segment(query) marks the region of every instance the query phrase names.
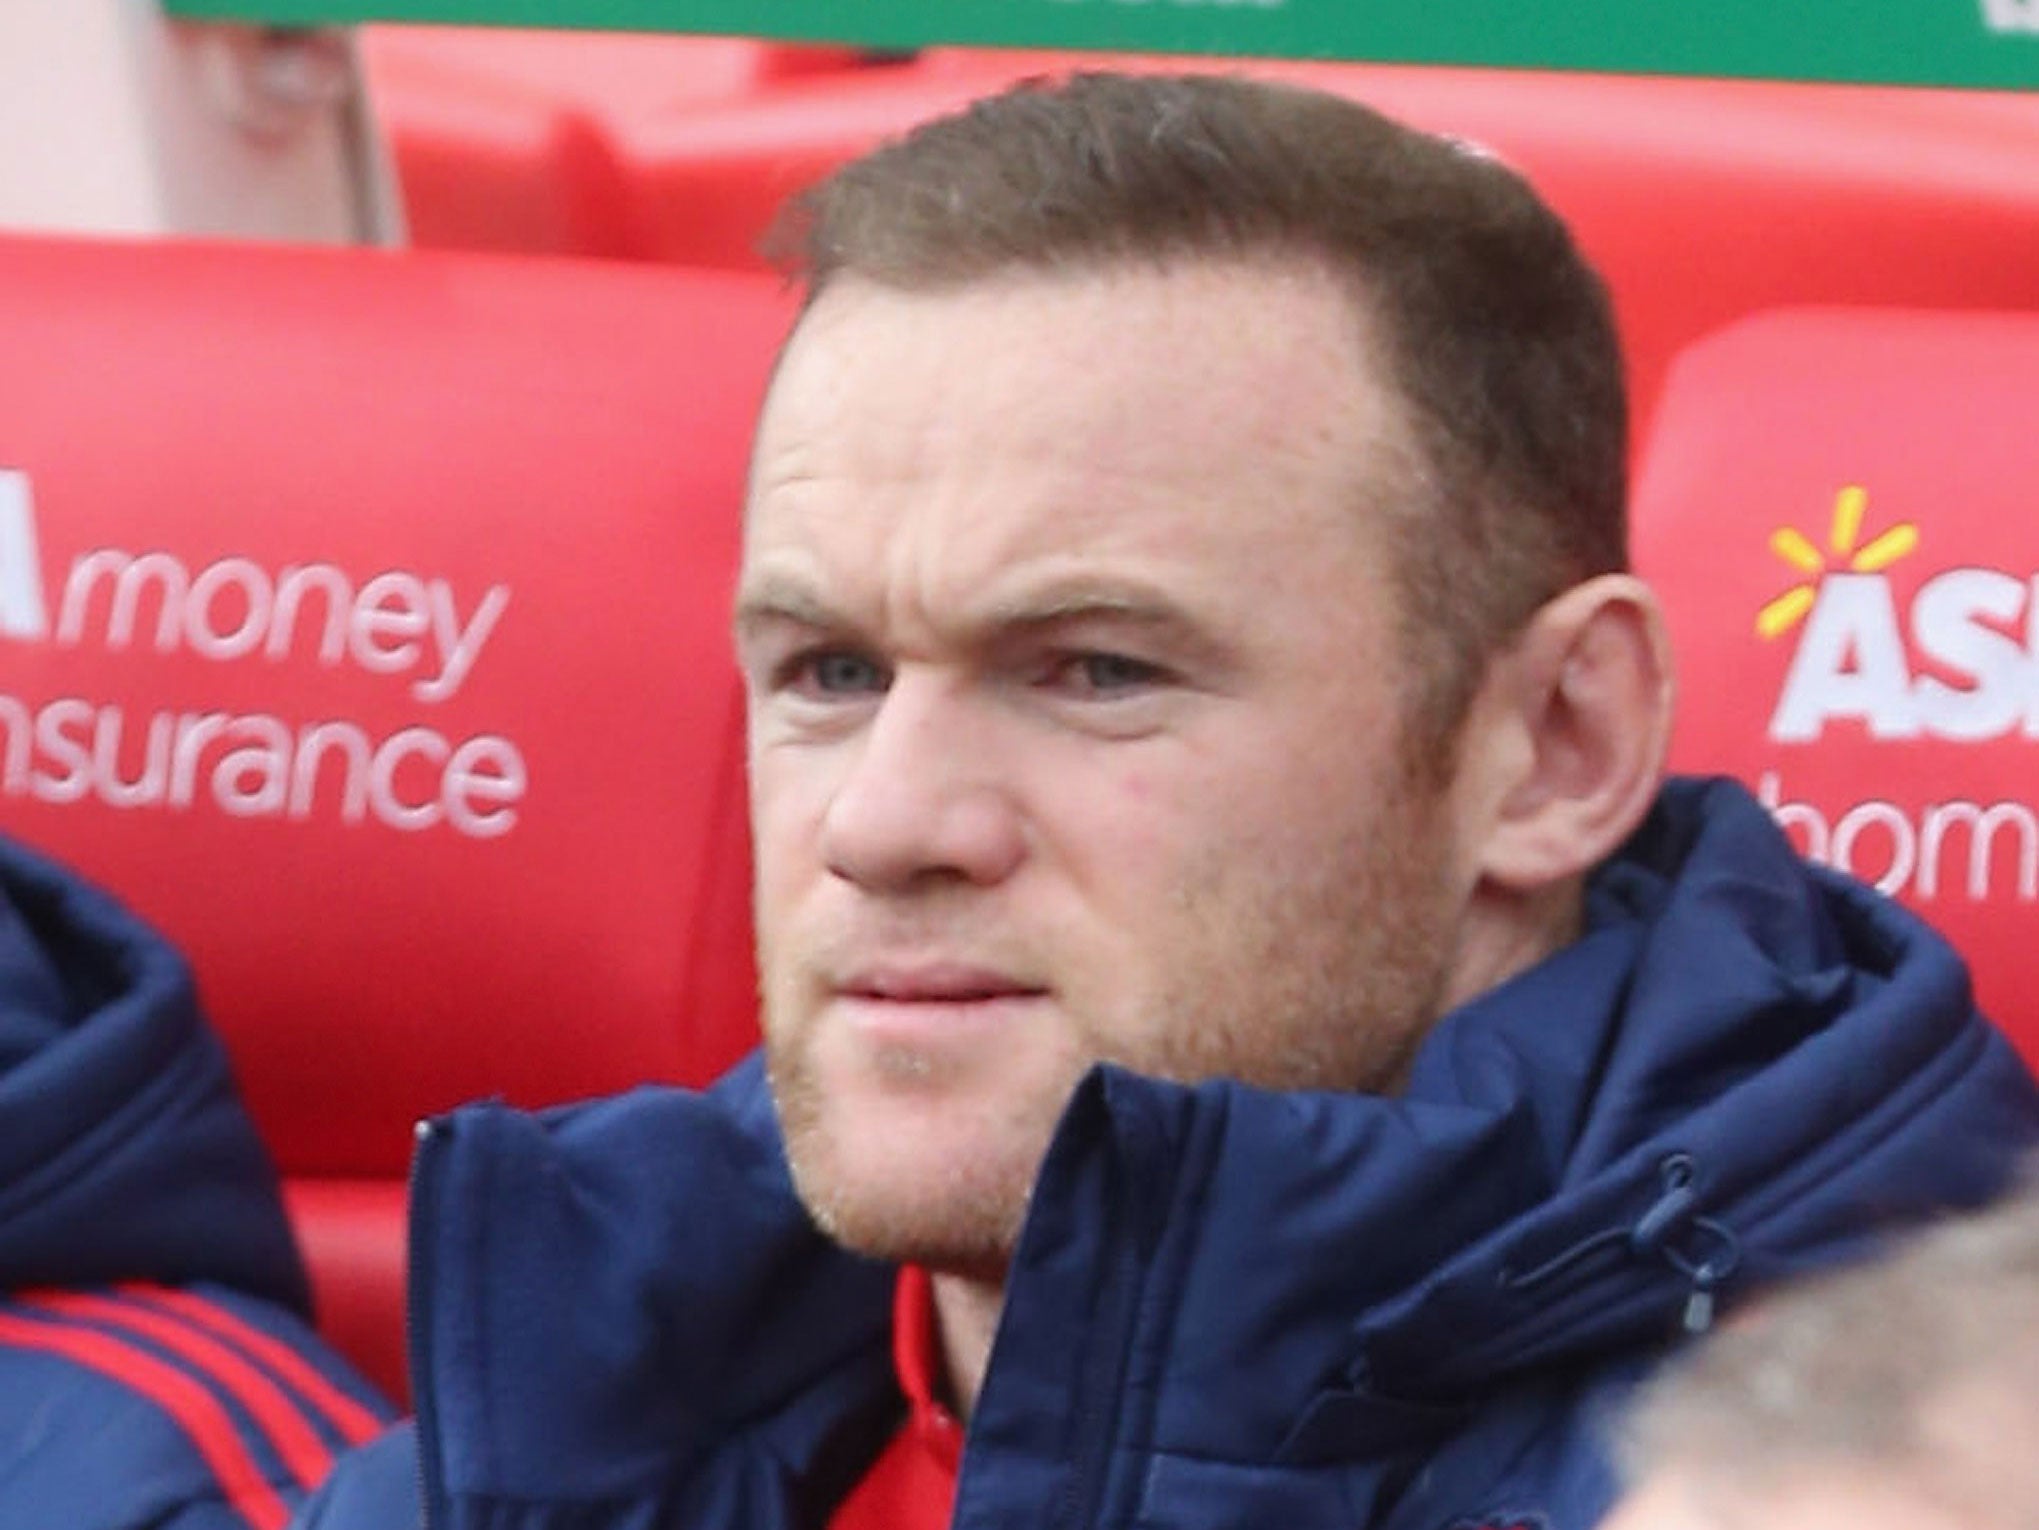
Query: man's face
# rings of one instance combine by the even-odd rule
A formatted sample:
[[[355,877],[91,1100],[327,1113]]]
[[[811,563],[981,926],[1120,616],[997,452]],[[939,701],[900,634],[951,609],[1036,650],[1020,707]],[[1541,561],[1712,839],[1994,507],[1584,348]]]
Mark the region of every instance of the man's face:
[[[840,280],[811,309],[783,361],[759,430],[739,598],[738,638],[748,684],[759,935],[768,1062],[798,1186],[822,1225],[850,1248],[953,1270],[997,1271],[1010,1252],[1045,1145],[1075,1080],[1098,1059],[1181,1080],[1228,1076],[1276,1088],[1388,1088],[1443,989],[1469,880],[1447,801],[1404,768],[1391,586],[1367,494],[1392,491],[1403,456],[1399,408],[1371,372],[1352,302],[1310,268],[1186,263],[1119,273],[1006,277],[929,295]]]

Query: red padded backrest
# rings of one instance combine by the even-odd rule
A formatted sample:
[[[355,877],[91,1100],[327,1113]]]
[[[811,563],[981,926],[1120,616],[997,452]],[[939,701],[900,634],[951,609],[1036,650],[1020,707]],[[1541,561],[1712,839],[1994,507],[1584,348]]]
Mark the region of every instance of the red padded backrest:
[[[1973,962],[1983,1003],[2039,1059],[2039,1008],[2032,996],[2039,869],[2039,441],[2039,312],[1990,314],[1806,310],[1757,316],[1702,342],[1677,362],[1643,464],[1634,511],[1638,564],[1664,594],[1683,679],[1674,759],[1682,768],[1731,771],[1758,789],[1802,848],[1889,890],[1942,927]]]
[[[1646,419],[1671,356],[1684,344],[1748,311],[1804,301],[2010,308],[2039,305],[2039,96],[1337,64],[1205,61],[1316,85],[1364,100],[1420,126],[1474,140],[1524,171],[1563,214],[1610,282],[1623,328],[1640,423]],[[1069,55],[933,50],[914,65],[793,81],[710,107],[619,114],[611,123],[632,232],[647,258],[752,268],[758,239],[784,195],[883,139],[1028,75],[1064,70],[1081,61]],[[1194,60],[1089,59],[1120,68],[1198,68]]]
[[[740,704],[725,628],[748,437],[771,354],[789,313],[776,284],[742,276],[477,258],[0,240],[0,795],[0,822],[117,890],[188,951],[260,1127],[292,1180],[323,1294],[388,1312],[400,1251],[396,1211],[415,1118],[480,1094],[539,1104],[654,1079],[706,1080],[747,1048],[754,1036]]]

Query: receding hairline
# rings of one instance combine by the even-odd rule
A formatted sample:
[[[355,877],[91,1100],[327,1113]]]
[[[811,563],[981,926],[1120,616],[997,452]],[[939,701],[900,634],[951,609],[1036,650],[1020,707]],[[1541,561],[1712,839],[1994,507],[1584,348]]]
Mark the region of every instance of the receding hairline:
[[[786,275],[814,289],[842,267],[884,273],[905,286],[973,276],[1015,264],[1248,248],[1270,233],[1322,231],[1334,257],[1352,253],[1323,209],[1380,198],[1398,200],[1397,217],[1444,224],[1465,211],[1461,200],[1407,195],[1420,182],[1437,191],[1439,162],[1454,163],[1462,192],[1489,170],[1520,185],[1520,177],[1460,140],[1415,128],[1349,96],[1304,84],[1231,70],[1187,68],[1179,70],[1087,70],[1027,77],[887,139],[788,200],[762,242],[764,252]],[[971,181],[969,176],[996,163],[997,181]],[[1115,209],[1106,219],[1093,215],[1105,203]],[[1250,192],[1238,176],[1250,166]]]
[[[850,267],[811,289],[772,362],[762,399],[746,482],[747,500],[756,490],[757,452],[789,359],[809,342],[812,318],[828,295],[863,292],[886,297],[935,301],[1006,286],[1018,291],[1076,287],[1144,276],[1165,277],[1195,270],[1313,286],[1333,298],[1346,319],[1344,369],[1356,397],[1371,389],[1387,407],[1382,413],[1390,431],[1369,434],[1363,445],[1375,455],[1367,471],[1354,474],[1356,491],[1369,497],[1358,507],[1370,511],[1383,474],[1370,468],[1377,459],[1393,470],[1397,485],[1428,493],[1432,490],[1425,452],[1415,433],[1416,404],[1395,374],[1393,343],[1377,295],[1369,290],[1363,274],[1341,265],[1333,255],[1301,241],[1269,238],[1250,247],[1215,250],[1188,248],[1166,252],[1119,252],[1057,262],[1014,261],[978,272],[922,282],[900,280]]]

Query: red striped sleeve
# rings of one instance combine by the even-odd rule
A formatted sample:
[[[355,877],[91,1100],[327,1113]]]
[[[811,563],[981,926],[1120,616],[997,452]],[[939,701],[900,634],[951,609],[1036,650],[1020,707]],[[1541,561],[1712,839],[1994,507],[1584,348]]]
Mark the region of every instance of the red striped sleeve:
[[[170,1314],[139,1302],[84,1292],[45,1290],[17,1293],[21,1305],[58,1315],[120,1328],[148,1339],[189,1365],[239,1404],[254,1421],[302,1488],[309,1491],[321,1483],[332,1467],[332,1454],[305,1415],[277,1385],[226,1344]]]
[[[346,1443],[356,1446],[381,1433],[386,1422],[345,1392],[288,1345],[250,1323],[222,1305],[191,1292],[149,1284],[131,1283],[115,1287],[121,1294],[178,1315],[238,1347],[265,1366],[319,1412]]]
[[[254,1530],[283,1530],[290,1512],[273,1485],[264,1478],[225,1407],[201,1384],[164,1361],[123,1340],[95,1330],[65,1326],[0,1311],[0,1343],[56,1355],[108,1377],[153,1402],[168,1415],[190,1441],[218,1483],[230,1506]]]

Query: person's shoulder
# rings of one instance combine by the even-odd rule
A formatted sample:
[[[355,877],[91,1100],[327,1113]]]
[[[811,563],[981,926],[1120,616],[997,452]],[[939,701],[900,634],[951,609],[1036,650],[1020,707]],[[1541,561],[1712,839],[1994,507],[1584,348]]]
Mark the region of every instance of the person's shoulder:
[[[320,1490],[300,1508],[289,1530],[410,1530],[421,1523],[420,1468],[414,1422],[406,1420],[341,1459]]]
[[[176,1527],[182,1530],[278,1525],[327,1473],[336,1455],[381,1433],[392,1412],[355,1370],[293,1314],[255,1298],[215,1287],[130,1284],[92,1287],[29,1287],[0,1294],[0,1526]]]

